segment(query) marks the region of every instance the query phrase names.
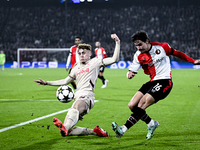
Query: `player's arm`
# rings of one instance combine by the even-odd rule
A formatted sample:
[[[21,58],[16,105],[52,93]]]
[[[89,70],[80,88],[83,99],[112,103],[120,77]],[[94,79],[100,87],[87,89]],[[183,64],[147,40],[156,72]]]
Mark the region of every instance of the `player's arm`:
[[[41,79],[37,80],[33,80],[37,83],[39,83],[39,85],[50,85],[55,86],[66,85],[70,83],[73,79],[71,76],[69,76],[64,79],[53,81],[46,81]]]
[[[168,43],[163,43],[163,45],[162,45],[165,51],[168,56],[171,55],[175,56],[183,60],[191,63],[195,65],[199,65],[200,63],[200,59],[196,60],[195,60],[184,53],[178,50],[174,50],[176,49],[170,47]]]
[[[179,58],[183,60],[194,64],[195,60],[190,57],[184,53],[180,51],[176,50],[172,48],[171,51],[171,53],[170,54]]]
[[[102,48],[103,59],[107,57],[107,56],[106,52],[104,48]]]
[[[6,58],[5,53],[4,55],[4,60],[3,64],[5,64]]]
[[[195,59],[194,65],[200,65],[200,59],[196,60]]]
[[[67,59],[66,67],[66,71],[68,71],[71,60],[72,52],[71,48],[70,51],[69,55]]]
[[[106,66],[114,63],[118,61],[119,60],[120,48],[120,40],[116,34],[111,34],[111,38],[115,40],[116,42],[114,53],[112,57],[110,57],[103,59],[103,62]]]
[[[135,53],[133,60],[133,61],[129,67],[129,71],[126,73],[128,74],[126,74],[128,79],[132,79],[137,73],[141,65],[138,60],[137,56]]]

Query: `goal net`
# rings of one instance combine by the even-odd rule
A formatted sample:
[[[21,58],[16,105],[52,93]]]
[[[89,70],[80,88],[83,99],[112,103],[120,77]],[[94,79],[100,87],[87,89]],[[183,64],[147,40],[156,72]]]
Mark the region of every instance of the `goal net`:
[[[18,68],[61,68],[65,67],[68,55],[69,55],[70,49],[71,48],[18,48],[17,51],[17,58]]]

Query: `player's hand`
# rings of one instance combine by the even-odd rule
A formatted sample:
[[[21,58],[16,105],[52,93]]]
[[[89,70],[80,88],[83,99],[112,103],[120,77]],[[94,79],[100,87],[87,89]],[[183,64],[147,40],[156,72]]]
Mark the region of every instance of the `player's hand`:
[[[37,83],[39,83],[39,85],[47,85],[47,82],[41,79],[37,80],[33,80]]]
[[[194,65],[200,65],[200,59],[196,60],[195,59]]]
[[[111,38],[115,40],[116,41],[120,41],[120,40],[116,34],[111,34]]]
[[[67,71],[70,69],[67,67],[66,70]]]
[[[128,79],[132,79],[135,75],[132,71],[128,71],[130,72],[127,72],[127,77]]]

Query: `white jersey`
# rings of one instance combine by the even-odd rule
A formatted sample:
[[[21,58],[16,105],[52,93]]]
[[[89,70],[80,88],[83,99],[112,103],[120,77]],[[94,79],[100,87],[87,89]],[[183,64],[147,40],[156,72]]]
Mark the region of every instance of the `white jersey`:
[[[77,88],[77,90],[75,94],[75,98],[78,98],[79,96],[90,95],[94,95],[94,90],[96,83],[97,78],[99,73],[99,68],[102,66],[104,66],[103,61],[102,59],[101,59],[94,58],[89,60],[84,64],[80,62],[76,63],[70,73],[69,76],[75,80],[76,80]]]
[[[142,53],[139,51],[138,51],[135,53],[133,61],[129,68],[129,70],[137,73],[141,65],[143,67],[144,73],[150,75],[151,81],[161,79],[171,79],[171,69],[169,56],[171,51],[171,47],[166,43],[163,43],[151,42],[152,46],[150,50],[148,52]]]
[[[103,59],[107,57],[105,50],[103,47],[99,47],[101,48],[96,48],[95,51],[96,57],[100,59]]]

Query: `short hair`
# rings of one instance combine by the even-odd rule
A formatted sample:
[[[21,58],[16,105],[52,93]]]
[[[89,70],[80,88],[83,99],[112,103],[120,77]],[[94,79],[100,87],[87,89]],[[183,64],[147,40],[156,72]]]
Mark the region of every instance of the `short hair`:
[[[132,38],[132,42],[135,42],[136,40],[140,40],[144,42],[146,42],[147,38],[148,39],[150,43],[150,40],[147,33],[145,31],[141,30],[139,31],[138,31],[132,35],[131,40]]]
[[[83,43],[85,44],[80,44],[78,45],[78,49],[86,49],[91,51],[92,49],[91,45],[87,44]]]
[[[101,42],[99,41],[95,41],[98,42],[101,44]]]
[[[76,36],[75,39],[77,39],[77,38],[81,40],[82,39],[78,36]]]

